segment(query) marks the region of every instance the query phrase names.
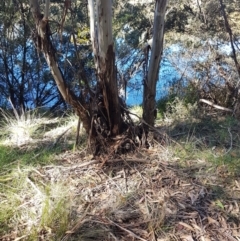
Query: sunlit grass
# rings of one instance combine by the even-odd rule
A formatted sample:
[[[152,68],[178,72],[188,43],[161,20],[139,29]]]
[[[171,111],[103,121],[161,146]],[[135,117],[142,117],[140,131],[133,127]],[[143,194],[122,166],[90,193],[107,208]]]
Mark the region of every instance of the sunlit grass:
[[[62,149],[61,146],[51,147],[53,148],[42,147],[30,149],[22,149],[10,147],[8,146],[0,145],[0,169],[5,167],[6,165],[6,168],[13,163],[15,164],[20,163],[24,165],[31,165],[35,166],[40,165],[45,165],[54,162],[54,158],[57,154],[61,152]]]
[[[165,131],[167,129],[166,142],[161,145],[155,143],[149,153],[139,151],[140,160],[145,157],[152,160],[147,168],[135,165],[133,170],[138,170],[136,176],[130,176],[127,181],[120,176],[126,175],[125,170],[119,169],[116,174],[117,166],[111,166],[108,173],[104,173],[105,166],[101,171],[92,167],[84,169],[71,168],[78,165],[75,159],[68,158],[65,154],[65,150],[71,150],[76,136],[78,118],[73,113],[62,118],[38,120],[38,124],[29,130],[29,136],[33,139],[22,145],[4,145],[4,138],[10,138],[10,129],[6,128],[7,132],[2,135],[0,150],[0,237],[12,234],[14,229],[17,233],[17,237],[26,240],[61,240],[69,234],[84,214],[85,206],[89,207],[88,212],[94,215],[100,211],[100,216],[104,218],[104,216],[116,222],[120,220],[136,218],[146,215],[146,230],[151,233],[171,232],[171,225],[166,222],[168,208],[165,207],[164,190],[167,186],[154,189],[155,184],[162,175],[167,175],[163,182],[169,179],[173,173],[163,166],[167,163],[178,171],[181,177],[201,180],[202,184],[209,188],[215,198],[212,202],[218,210],[224,210],[226,194],[224,188],[217,184],[220,179],[239,176],[240,166],[240,152],[238,148],[240,141],[237,134],[233,130],[238,123],[234,118],[211,119],[198,119],[189,117],[193,112],[188,113],[186,108],[183,117],[174,119],[182,107],[175,113],[173,108],[168,114],[169,119],[160,121]],[[78,238],[100,237],[104,240],[109,230],[95,224],[94,230],[91,223],[88,227],[84,224],[79,228]],[[130,111],[142,117],[142,107],[134,107]],[[22,124],[18,122],[2,122],[2,130],[10,125]],[[143,181],[149,186],[147,190],[137,188]],[[82,130],[80,136],[82,149],[86,136]],[[105,177],[108,183],[112,181],[112,185],[105,185]],[[59,154],[60,159],[55,158]],[[78,156],[80,163],[82,158]],[[164,173],[168,171],[171,175]],[[151,159],[150,155],[155,155]],[[126,186],[127,182],[131,186]]]
[[[134,114],[130,114],[130,116],[133,120],[134,121],[139,121],[138,117],[142,118],[143,110],[142,106],[133,106],[128,110],[132,113]]]
[[[40,232],[44,235],[52,236],[52,240],[58,240],[66,231],[69,223],[70,201],[69,202],[70,195],[65,183],[58,182],[56,183],[51,180],[44,180],[44,176],[32,166],[23,165],[19,162],[18,165],[13,165],[1,172],[0,185],[0,191],[1,195],[0,202],[0,237],[7,234],[9,230],[13,229],[15,225],[19,225],[18,235],[26,235],[30,238],[26,240],[38,240],[37,236]],[[25,225],[23,227],[19,224]]]
[[[59,183],[57,184],[51,185],[47,187],[45,187],[46,194],[45,199],[42,206],[42,213],[40,222],[40,226],[44,228],[49,228],[48,232],[53,233],[56,238],[58,237],[59,238],[63,236],[69,226],[70,210],[70,196],[69,191],[65,186],[64,188],[64,184]]]
[[[20,146],[30,142],[38,132],[37,131],[39,127],[48,121],[48,118],[44,118],[44,114],[39,114],[38,110],[31,110],[24,112],[24,110],[20,116],[15,110],[15,114],[11,114],[11,113],[2,109],[0,109],[1,118],[0,127],[1,132],[0,136],[3,141],[5,141],[5,144],[14,145]]]
[[[69,139],[74,134],[75,137],[77,120],[76,116],[70,115],[64,118],[52,119],[39,116],[34,112],[25,113],[21,116],[12,115],[3,111],[1,112],[2,118],[1,124],[0,165],[0,237],[11,238],[13,229],[18,234],[17,238],[22,238],[26,240],[46,240],[59,240],[67,230],[69,224],[70,200],[71,196],[64,180],[55,182],[39,172],[39,168],[48,165],[54,165],[56,155],[62,152],[66,147]]]
[[[0,145],[0,170],[3,166],[16,161],[18,156],[16,150],[12,148]]]

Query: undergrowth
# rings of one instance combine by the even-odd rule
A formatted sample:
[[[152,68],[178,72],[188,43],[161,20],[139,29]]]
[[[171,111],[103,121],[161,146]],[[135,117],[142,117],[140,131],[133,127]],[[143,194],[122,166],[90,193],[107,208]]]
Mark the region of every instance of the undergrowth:
[[[178,145],[172,145],[168,148],[173,148],[177,158],[179,158],[181,163],[191,162],[191,160],[198,160],[213,164],[216,166],[225,166],[226,171],[228,171],[233,175],[239,175],[240,165],[239,159],[240,157],[240,153],[239,149],[240,143],[239,121],[235,118],[231,116],[219,114],[220,115],[203,115],[196,103],[192,104],[188,103],[188,104],[176,97],[173,101],[167,104],[167,108],[165,112],[164,117],[160,123],[165,127],[169,136],[175,141],[177,141]]]
[[[26,240],[38,240],[42,237],[40,240],[45,240],[46,233],[53,240],[57,240],[66,232],[69,220],[68,216],[70,211],[69,202],[69,192],[65,186],[65,183],[55,183],[51,181],[44,181],[37,176],[41,174],[33,167],[19,164],[15,166],[11,166],[11,169],[5,167],[1,173],[0,185],[1,193],[4,195],[1,197],[0,214],[0,237],[8,234],[9,230],[16,230],[15,225],[23,225],[23,228],[17,228],[18,235],[27,236]],[[13,237],[14,233],[12,233],[9,237]]]
[[[93,160],[86,150],[86,136],[82,130],[80,134],[81,145],[72,152],[77,128],[77,118],[73,115],[68,115],[63,118],[53,118],[39,117],[39,121],[32,117],[32,121],[14,119],[2,121],[1,127],[4,133],[1,137],[0,152],[0,240],[61,240],[65,241],[86,240],[127,240],[145,237],[141,240],[152,240],[153,236],[163,240],[170,240],[175,236],[181,240],[189,234],[183,232],[187,228],[194,234],[192,223],[194,219],[197,223],[206,222],[206,217],[202,220],[193,217],[194,212],[208,212],[209,216],[216,219],[224,213],[226,220],[238,220],[236,212],[238,203],[232,205],[231,195],[238,199],[239,193],[230,193],[239,181],[240,161],[240,144],[239,121],[230,116],[212,116],[202,115],[197,104],[185,103],[180,98],[175,98],[166,104],[166,108],[162,113],[163,118],[157,119],[158,128],[165,133],[162,145],[156,144],[148,150],[140,150],[116,160],[106,164],[101,168],[97,165],[86,165]],[[24,126],[26,138],[21,142],[14,142],[14,138],[20,133],[20,138],[24,132],[15,133],[19,130],[18,125]],[[130,110],[141,117],[141,106]],[[187,240],[198,240],[197,235]],[[187,213],[186,217],[182,218]]]
[[[35,112],[25,113],[20,116],[16,115],[12,115],[2,110],[1,113],[2,117],[1,122],[0,167],[0,240],[11,240],[19,238],[25,240],[59,240],[67,230],[69,222],[70,204],[69,196],[71,196],[64,181],[55,183],[53,179],[41,173],[41,168],[48,165],[56,165],[56,156],[69,148],[68,140],[71,141],[70,133],[75,130],[76,117],[72,116],[57,119],[36,115]],[[17,231],[17,238],[15,236]]]

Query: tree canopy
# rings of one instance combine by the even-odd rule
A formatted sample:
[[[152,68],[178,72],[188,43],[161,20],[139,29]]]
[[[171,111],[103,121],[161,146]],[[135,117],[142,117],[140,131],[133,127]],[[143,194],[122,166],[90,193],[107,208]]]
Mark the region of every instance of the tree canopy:
[[[150,126],[153,126],[156,113],[156,86],[158,81],[168,83],[168,76],[159,76],[159,69],[166,59],[179,74],[168,93],[173,93],[181,96],[191,89],[195,94],[194,99],[204,99],[224,107],[236,110],[239,102],[239,78],[240,74],[239,55],[239,2],[233,0],[225,2],[221,0],[201,1],[188,1],[184,0],[170,1],[159,0],[146,2],[112,1],[107,2],[97,1],[58,1],[16,0],[0,3],[1,35],[0,65],[1,73],[0,78],[1,106],[7,108],[11,105],[18,110],[29,108],[45,107],[53,109],[64,109],[73,107],[81,119],[87,132],[95,139],[101,136],[114,138],[128,129],[130,119],[125,100],[129,88],[136,88],[142,90],[143,117],[142,121],[143,127],[147,133]],[[135,86],[130,82],[136,75],[142,77]]]

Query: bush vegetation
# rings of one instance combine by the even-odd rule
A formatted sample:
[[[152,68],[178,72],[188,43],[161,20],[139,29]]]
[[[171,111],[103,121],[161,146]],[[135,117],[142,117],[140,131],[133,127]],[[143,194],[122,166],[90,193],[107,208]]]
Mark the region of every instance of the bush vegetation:
[[[161,240],[170,240],[174,236],[180,239],[187,237],[197,238],[199,230],[195,225],[206,224],[205,237],[225,237],[223,232],[217,233],[212,231],[212,225],[216,228],[220,226],[232,231],[231,227],[236,226],[236,232],[229,234],[233,237],[239,237],[238,228],[239,219],[237,208],[240,203],[236,201],[239,197],[238,189],[240,165],[239,160],[240,156],[239,121],[234,117],[228,116],[204,114],[203,109],[199,110],[200,106],[177,97],[159,101],[159,107],[163,117],[157,119],[156,128],[163,133],[161,145],[156,143],[147,150],[138,150],[134,153],[118,160],[94,160],[87,150],[85,134],[81,132],[81,144],[75,148],[75,139],[77,119],[75,115],[66,115],[60,118],[51,118],[40,116],[29,117],[20,121],[13,116],[8,115],[1,124],[2,132],[0,148],[0,234],[1,240],[110,240],[118,238],[125,240],[131,238],[149,240],[153,234]],[[24,138],[23,142],[14,142],[12,137],[23,126],[29,138]],[[133,113],[141,116],[141,107],[131,108]],[[202,217],[193,215],[192,209],[198,214],[202,213]],[[215,223],[209,223],[212,218]],[[205,211],[208,215],[204,216]]]

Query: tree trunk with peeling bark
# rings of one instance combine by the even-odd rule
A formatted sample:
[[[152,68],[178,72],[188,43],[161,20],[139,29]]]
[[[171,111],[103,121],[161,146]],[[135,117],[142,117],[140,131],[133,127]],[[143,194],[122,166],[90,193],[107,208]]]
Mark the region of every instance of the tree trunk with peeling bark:
[[[146,144],[141,125],[135,126],[129,115],[129,111],[124,107],[124,103],[119,99],[116,72],[114,43],[112,31],[112,0],[88,0],[91,36],[97,79],[94,88],[90,88],[87,79],[82,75],[81,77],[85,84],[84,89],[80,90],[79,98],[74,94],[66,83],[57,62],[55,50],[50,39],[51,33],[48,21],[49,7],[50,0],[45,0],[45,15],[41,14],[38,0],[30,0],[31,11],[36,25],[35,37],[34,40],[37,47],[44,55],[54,79],[61,94],[65,101],[71,105],[79,116],[89,137],[90,144],[95,154],[103,152],[110,154],[116,153],[120,153],[126,149],[133,149],[137,146]],[[154,26],[154,33],[152,51],[149,68],[149,74],[145,82],[144,98],[144,118],[147,123],[154,124],[150,120],[154,119],[152,111],[155,109],[155,99],[156,83],[162,49],[163,35],[163,23],[167,0],[160,1],[158,0],[156,4],[155,20],[157,22]]]
[[[112,32],[112,0],[97,0],[95,5],[93,0],[89,0],[90,24],[91,37],[93,50],[94,54],[98,80],[98,84],[97,88],[99,88],[98,92],[103,95],[103,101],[105,109],[105,117],[108,121],[109,129],[111,135],[115,136],[121,132],[121,125],[122,123],[120,109],[118,93],[118,89],[116,76],[115,57],[114,42]]]
[[[84,128],[86,129],[87,133],[90,131],[91,125],[90,117],[88,111],[88,106],[86,102],[82,99],[77,97],[70,89],[67,85],[63,77],[63,75],[57,63],[55,55],[55,50],[50,39],[51,32],[48,21],[49,6],[50,0],[46,0],[45,15],[41,13],[39,4],[37,0],[30,0],[30,6],[31,10],[36,26],[35,34],[34,39],[36,45],[39,51],[42,51],[55,81],[60,92],[65,101],[71,105],[75,110],[80,117],[83,123]]]
[[[94,90],[89,88],[87,81],[85,81],[86,87],[83,94],[80,89],[80,97],[77,97],[69,87],[64,79],[60,68],[57,63],[55,50],[52,44],[50,37],[51,33],[48,21],[49,7],[50,0],[45,1],[45,16],[41,13],[38,0],[30,0],[30,5],[32,14],[35,21],[36,27],[34,40],[37,47],[44,55],[54,79],[61,94],[65,101],[73,107],[80,118],[87,133],[89,135],[90,145],[94,147],[93,152],[96,153],[100,146],[104,147],[106,152],[109,143],[112,143],[113,138],[122,133],[123,131],[122,125],[123,121],[120,109],[115,66],[115,60],[114,43],[112,33],[112,0],[97,0],[96,5],[93,1],[89,1],[91,32],[95,62],[97,73],[97,83]]]
[[[164,21],[166,10],[167,0],[156,0],[154,19],[152,46],[147,46],[147,48],[151,48],[145,51],[147,54],[150,49],[151,53],[150,60],[147,69],[144,81],[144,85],[143,108],[143,118],[145,122],[149,125],[154,126],[155,116],[156,103],[155,99],[156,95],[156,86],[159,72],[161,57],[163,49],[164,29]],[[148,53],[146,59],[146,65],[148,65]]]

